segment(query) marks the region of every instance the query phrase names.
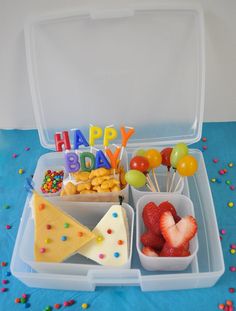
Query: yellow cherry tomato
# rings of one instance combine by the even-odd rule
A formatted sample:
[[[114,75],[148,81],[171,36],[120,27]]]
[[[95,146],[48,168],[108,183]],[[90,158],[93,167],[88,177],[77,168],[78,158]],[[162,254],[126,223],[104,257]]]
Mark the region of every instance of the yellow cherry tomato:
[[[185,176],[193,176],[195,172],[196,172],[198,168],[198,164],[196,159],[192,156],[191,155],[187,155],[180,159],[177,166],[177,170],[180,175],[184,177]]]
[[[158,150],[154,149],[150,149],[146,151],[144,156],[148,159],[149,163],[149,168],[152,169],[156,168],[160,166],[162,162],[162,158],[161,154]]]

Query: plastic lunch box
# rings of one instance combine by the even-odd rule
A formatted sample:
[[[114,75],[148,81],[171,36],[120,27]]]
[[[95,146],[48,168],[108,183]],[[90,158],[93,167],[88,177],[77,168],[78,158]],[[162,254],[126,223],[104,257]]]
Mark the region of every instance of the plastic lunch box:
[[[25,30],[27,62],[35,116],[42,146],[50,149],[54,148],[53,134],[58,131],[79,127],[88,137],[88,123],[97,124],[101,126],[112,124],[118,128],[122,123],[136,128],[136,136],[129,141],[128,156],[136,149],[154,147],[160,149],[180,141],[190,144],[199,140],[201,135],[204,99],[205,72],[204,61],[204,30],[203,13],[198,7],[192,6],[157,5],[144,3],[146,5],[123,8],[85,8],[78,11],[54,14],[32,20],[27,23]],[[11,271],[16,277],[29,286],[34,287],[75,290],[95,290],[96,286],[114,286],[118,285],[139,286],[144,291],[182,289],[213,286],[225,270],[220,242],[218,236],[218,228],[206,170],[202,154],[197,149],[190,152],[198,159],[199,169],[195,176],[184,181],[182,193],[192,201],[199,228],[198,234],[199,248],[190,265],[184,271],[149,271],[141,265],[137,248],[133,246],[131,266],[118,269],[102,269],[97,266],[83,270],[75,274],[71,271],[56,270],[56,266],[43,272],[37,272],[21,259],[20,252],[25,232],[31,220],[28,195],[25,205],[16,241],[11,263]],[[49,153],[42,156],[46,166],[57,153]],[[76,202],[66,202],[59,198],[55,197],[61,205],[84,204]],[[105,208],[109,203],[93,203],[97,208],[101,205]],[[141,206],[137,205],[136,217]],[[39,178],[36,170],[34,179]],[[137,243],[133,234],[133,244]],[[133,205],[132,198],[128,204]]]

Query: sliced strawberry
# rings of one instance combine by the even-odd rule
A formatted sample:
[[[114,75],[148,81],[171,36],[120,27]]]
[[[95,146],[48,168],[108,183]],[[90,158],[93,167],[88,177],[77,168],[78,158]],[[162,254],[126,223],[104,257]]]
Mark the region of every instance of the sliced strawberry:
[[[168,244],[172,247],[179,247],[189,241],[193,238],[197,231],[197,224],[195,219],[191,216],[187,216],[183,218],[176,224],[172,215],[171,212],[164,212],[161,216],[160,222],[160,226],[161,232],[164,238]]]
[[[189,243],[186,243],[181,246],[177,248],[172,247],[167,243],[166,242],[162,249],[160,253],[160,256],[163,257],[182,257],[189,256],[190,254],[189,249],[188,251]]]
[[[164,211],[169,211],[172,213],[173,217],[177,219],[178,220],[176,211],[173,205],[166,201],[162,202],[158,207],[154,202],[150,202],[144,207],[142,215],[145,226],[151,231],[156,234],[159,235],[161,234],[160,227],[160,217]]]
[[[158,254],[153,248],[149,247],[143,247],[142,252],[144,255],[151,257],[156,257],[160,256]]]
[[[142,234],[140,239],[142,243],[144,246],[148,246],[154,248],[158,250],[161,250],[165,242],[165,241],[162,235],[157,235],[150,231],[148,231]]]

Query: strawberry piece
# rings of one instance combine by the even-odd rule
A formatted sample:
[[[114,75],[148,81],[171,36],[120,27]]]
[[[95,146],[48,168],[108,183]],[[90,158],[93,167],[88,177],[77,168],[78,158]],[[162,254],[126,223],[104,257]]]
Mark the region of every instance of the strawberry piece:
[[[144,246],[148,246],[152,248],[154,248],[158,250],[161,250],[165,242],[165,241],[162,235],[157,235],[150,231],[148,231],[142,234],[140,239],[142,243]]]
[[[158,207],[154,202],[150,202],[144,207],[142,215],[145,226],[151,231],[156,234],[159,235],[161,234],[160,225],[160,217],[164,212],[169,211],[170,211],[174,218],[178,220],[179,220],[175,209],[173,205],[167,201],[164,201],[166,202],[162,202]]]
[[[150,247],[143,247],[142,252],[144,255],[151,257],[159,257],[158,253],[152,248]]]
[[[171,212],[164,212],[161,216],[160,222],[160,226],[161,232],[164,238],[168,244],[172,247],[179,247],[189,241],[193,238],[197,231],[197,224],[195,219],[191,216],[187,216],[183,218],[176,224]]]
[[[189,243],[186,243],[181,246],[176,248],[172,247],[167,243],[165,243],[160,253],[160,256],[163,257],[182,257],[189,256],[190,254],[188,247],[189,249]]]

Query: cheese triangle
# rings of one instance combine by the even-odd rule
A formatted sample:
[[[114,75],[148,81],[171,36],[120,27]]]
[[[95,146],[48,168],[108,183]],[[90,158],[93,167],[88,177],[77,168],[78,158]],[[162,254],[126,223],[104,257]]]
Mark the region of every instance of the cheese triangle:
[[[92,231],[97,237],[97,238],[91,241],[79,249],[78,253],[102,265],[107,266],[120,266],[125,264],[128,260],[129,253],[129,249],[128,224],[127,220],[126,213],[123,207],[119,205],[113,205],[104,216]]]
[[[34,255],[36,261],[45,262],[62,262],[71,256],[87,243],[96,237],[89,229],[81,224],[75,219],[61,210],[36,192],[34,192],[32,202],[34,221]]]

